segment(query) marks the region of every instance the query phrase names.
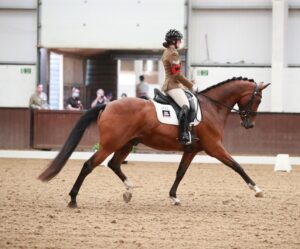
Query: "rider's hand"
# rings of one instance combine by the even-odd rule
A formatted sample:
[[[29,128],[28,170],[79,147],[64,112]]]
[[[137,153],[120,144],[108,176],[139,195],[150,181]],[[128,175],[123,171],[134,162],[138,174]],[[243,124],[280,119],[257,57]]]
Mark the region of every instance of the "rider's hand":
[[[196,93],[200,91],[196,83],[195,82],[192,88],[193,92],[197,92]]]

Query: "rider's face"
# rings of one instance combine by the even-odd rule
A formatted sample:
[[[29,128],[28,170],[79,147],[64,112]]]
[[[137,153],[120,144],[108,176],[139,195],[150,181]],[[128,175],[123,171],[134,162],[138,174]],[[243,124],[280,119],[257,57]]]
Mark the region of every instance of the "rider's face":
[[[177,40],[176,45],[176,46],[178,49],[182,49],[184,47],[184,43],[183,40]]]

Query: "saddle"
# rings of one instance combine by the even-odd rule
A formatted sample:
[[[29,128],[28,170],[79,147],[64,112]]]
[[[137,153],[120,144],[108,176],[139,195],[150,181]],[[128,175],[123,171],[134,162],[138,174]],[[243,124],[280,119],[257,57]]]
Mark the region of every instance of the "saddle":
[[[169,96],[160,91],[159,89],[155,88],[154,91],[154,96],[153,100],[161,104],[167,105],[171,105],[175,111],[176,115],[179,120],[179,116],[181,109],[173,99]],[[195,104],[193,100],[194,94],[187,90],[184,90],[185,94],[186,95],[190,105],[190,107],[188,115],[188,119],[189,123],[194,121],[197,115],[197,106],[195,106]]]

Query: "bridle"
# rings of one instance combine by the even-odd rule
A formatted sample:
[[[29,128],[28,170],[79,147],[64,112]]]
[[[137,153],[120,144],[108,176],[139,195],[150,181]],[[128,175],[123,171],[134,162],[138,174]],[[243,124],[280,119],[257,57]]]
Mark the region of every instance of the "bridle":
[[[251,109],[253,104],[256,97],[257,96],[263,97],[262,96],[258,91],[258,86],[256,82],[254,82],[255,84],[255,88],[253,92],[250,94],[252,94],[251,98],[247,103],[247,104],[243,106],[239,106],[239,109],[234,108],[229,106],[214,99],[200,92],[198,94],[208,99],[215,104],[222,106],[230,110],[230,111],[234,111],[234,112],[239,114],[242,119],[245,119],[251,117],[249,116],[254,116],[258,113],[256,111],[252,111]]]
[[[262,97],[262,96],[258,91],[258,86],[256,82],[254,82],[255,84],[255,88],[252,94],[251,98],[245,106],[239,107],[239,114],[241,117],[242,118],[248,118],[249,116],[253,116],[257,115],[257,112],[255,111],[251,111],[252,106],[253,106],[254,101],[257,95],[258,96]]]

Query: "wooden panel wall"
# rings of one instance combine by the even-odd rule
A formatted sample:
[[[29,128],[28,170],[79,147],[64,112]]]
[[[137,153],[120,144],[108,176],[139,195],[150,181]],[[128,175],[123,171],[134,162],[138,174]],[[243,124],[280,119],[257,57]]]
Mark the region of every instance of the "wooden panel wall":
[[[255,127],[247,130],[240,125],[240,119],[238,115],[232,113],[229,117],[228,121],[226,125],[224,141],[225,146],[230,153],[244,155],[274,155],[283,153],[300,156],[300,134],[299,130],[300,124],[300,114],[276,113],[260,113],[257,115]]]
[[[45,110],[34,110],[34,122],[33,126],[34,131],[33,142],[33,148],[40,149],[60,149],[68,137],[73,127],[79,119],[83,112],[82,111],[52,110],[53,111]],[[77,150],[91,150],[94,144],[98,143],[98,134],[97,130],[96,123],[94,123],[86,130],[84,135],[82,139],[77,148]]]
[[[68,54],[64,54],[63,65],[63,70],[64,92],[64,106],[66,106],[66,100],[70,97],[71,97],[73,87],[77,87],[80,91],[80,99],[84,107],[84,108],[88,108],[87,104],[85,84],[84,80],[85,72],[85,65],[86,61],[87,60],[82,57]]]
[[[255,128],[247,130],[240,126],[240,121],[239,116],[235,114],[231,114],[226,125],[224,141],[224,145],[229,152],[234,155],[274,155],[282,153],[286,153],[292,156],[300,156],[300,134],[299,130],[300,124],[300,114],[274,113],[260,113],[257,117]],[[34,120],[30,129],[30,110],[25,108],[0,108],[0,149],[30,149],[30,133],[33,132],[33,148],[40,149],[59,149],[66,140],[72,128],[84,112],[70,111],[38,110],[34,111]],[[98,131],[95,123],[87,129],[77,149],[78,150],[91,150],[94,144],[98,142]],[[142,145],[138,145],[137,151],[142,152],[155,152],[155,150],[149,149]]]
[[[84,75],[85,61],[86,60],[81,57],[77,56],[73,56],[64,54],[63,61],[64,81],[64,85],[68,85],[72,86],[74,84],[84,84]]]
[[[30,149],[30,110],[26,108],[0,108],[0,149]]]

